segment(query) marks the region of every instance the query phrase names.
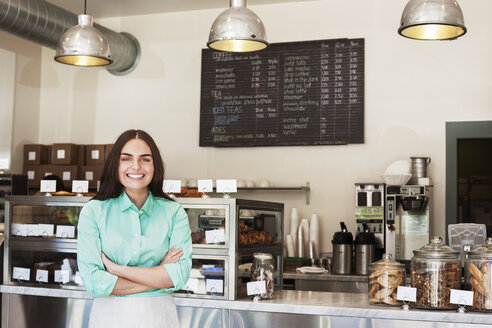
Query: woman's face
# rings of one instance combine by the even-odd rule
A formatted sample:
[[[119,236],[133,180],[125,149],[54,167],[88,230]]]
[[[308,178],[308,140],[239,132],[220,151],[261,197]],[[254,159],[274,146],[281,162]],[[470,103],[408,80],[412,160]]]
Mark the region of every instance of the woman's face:
[[[150,148],[144,140],[140,139],[132,139],[123,146],[120,156],[118,173],[120,182],[127,191],[135,191],[144,190],[146,191],[148,186],[152,180],[154,173],[154,162]]]

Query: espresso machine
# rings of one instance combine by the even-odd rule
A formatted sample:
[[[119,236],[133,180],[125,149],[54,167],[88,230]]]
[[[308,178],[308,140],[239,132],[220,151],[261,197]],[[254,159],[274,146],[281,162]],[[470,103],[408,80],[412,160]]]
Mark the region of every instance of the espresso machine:
[[[385,192],[385,187],[384,183],[355,183],[356,194],[355,215],[357,233],[366,232],[374,233],[376,243],[375,258],[377,259],[381,258],[384,251],[384,244],[385,240],[384,235],[384,220],[385,212],[384,208]]]
[[[410,260],[413,255],[413,250],[417,249],[429,243],[429,230],[431,215],[430,207],[431,205],[431,186],[417,185],[403,185],[399,186],[391,185],[386,185],[385,207],[385,221],[384,228],[385,252],[392,254],[394,259],[403,262]]]

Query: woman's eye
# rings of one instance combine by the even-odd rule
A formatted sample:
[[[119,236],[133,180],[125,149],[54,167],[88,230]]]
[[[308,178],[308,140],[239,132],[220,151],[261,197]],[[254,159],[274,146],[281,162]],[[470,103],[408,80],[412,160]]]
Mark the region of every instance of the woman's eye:
[[[148,163],[152,162],[151,161],[151,159],[149,158],[143,158],[142,161]]]
[[[122,156],[121,161],[129,161],[132,160],[128,157],[123,157]]]

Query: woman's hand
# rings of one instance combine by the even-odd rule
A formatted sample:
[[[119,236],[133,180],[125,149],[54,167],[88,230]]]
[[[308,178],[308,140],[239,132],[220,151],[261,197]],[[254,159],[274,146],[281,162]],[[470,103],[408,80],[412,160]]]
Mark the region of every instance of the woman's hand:
[[[167,253],[162,261],[161,260],[160,266],[170,263],[176,263],[178,262],[182,255],[182,249],[179,248],[177,249],[173,246]]]
[[[106,268],[106,270],[110,273],[117,275],[118,269],[121,266],[113,262],[103,253],[101,253],[103,263]]]

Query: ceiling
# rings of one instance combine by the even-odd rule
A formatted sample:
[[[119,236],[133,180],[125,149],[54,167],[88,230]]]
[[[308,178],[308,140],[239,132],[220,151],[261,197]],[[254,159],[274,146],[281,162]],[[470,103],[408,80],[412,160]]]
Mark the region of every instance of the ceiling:
[[[95,18],[114,17],[151,14],[160,13],[182,11],[222,8],[227,9],[229,6],[229,0],[107,0],[101,1],[89,0],[87,3],[87,13]],[[83,13],[84,0],[49,0],[47,1],[76,14]],[[247,6],[292,2],[313,1],[311,0],[251,0],[247,2]]]

